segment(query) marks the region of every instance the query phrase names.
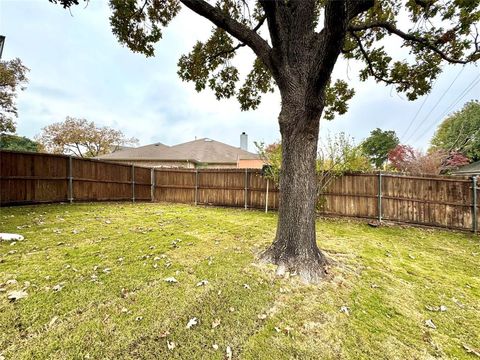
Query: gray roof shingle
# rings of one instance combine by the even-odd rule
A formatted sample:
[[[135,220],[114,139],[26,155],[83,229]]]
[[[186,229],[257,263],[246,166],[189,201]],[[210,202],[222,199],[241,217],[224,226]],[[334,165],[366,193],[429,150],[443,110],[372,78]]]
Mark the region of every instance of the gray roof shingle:
[[[168,146],[161,143],[157,143],[136,148],[123,150],[97,157],[98,159],[107,160],[148,160],[171,161],[178,161],[185,160],[203,163],[213,163],[217,164],[226,163],[235,163],[240,159],[258,159],[259,155],[207,138],[200,139],[172,146]]]
[[[454,172],[454,174],[459,175],[480,175],[480,161],[478,161],[473,163],[472,163],[459,168],[459,169]]]

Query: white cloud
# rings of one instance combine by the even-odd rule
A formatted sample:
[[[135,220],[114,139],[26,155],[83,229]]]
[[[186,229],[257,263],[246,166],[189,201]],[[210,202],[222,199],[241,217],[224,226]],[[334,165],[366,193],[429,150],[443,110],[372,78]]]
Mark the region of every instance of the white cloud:
[[[163,38],[156,47],[156,57],[147,59],[120,45],[112,33],[108,22],[109,10],[105,1],[91,1],[86,9],[80,6],[73,9],[73,18],[67,11],[46,1],[5,1],[1,2],[0,33],[7,35],[4,53],[4,59],[19,57],[31,69],[28,89],[19,96],[19,134],[33,137],[42,127],[70,116],[84,117],[99,124],[118,128],[128,135],[138,137],[142,144],[160,141],[169,144],[192,140],[196,137],[209,137],[235,145],[239,143],[239,134],[246,130],[251,140],[262,140],[268,143],[280,138],[277,119],[280,108],[280,98],[278,92],[266,95],[258,111],[242,112],[236,100],[217,101],[211,91],[196,93],[193,84],[182,82],[178,77],[176,64],[180,55],[189,51],[197,40],[204,40],[210,35],[210,23],[186,9],[165,29]],[[360,140],[376,127],[396,130],[399,135],[405,130],[423,99],[412,102],[400,99],[391,89],[371,81],[360,83],[357,78],[359,65],[351,63],[347,75],[347,62],[338,62],[335,73],[338,77],[347,78],[358,92],[351,102],[349,112],[331,122],[322,122],[321,131],[345,131]],[[477,68],[468,65],[442,102],[433,112],[424,127],[431,130],[414,145],[425,146],[435,124],[442,120],[438,117],[478,72]],[[458,67],[447,66],[435,87],[418,119],[419,123],[455,77]],[[235,62],[244,75],[253,61],[253,55],[249,49],[243,48]],[[478,94],[478,86],[469,95]],[[395,49],[399,47],[393,43],[387,45]]]

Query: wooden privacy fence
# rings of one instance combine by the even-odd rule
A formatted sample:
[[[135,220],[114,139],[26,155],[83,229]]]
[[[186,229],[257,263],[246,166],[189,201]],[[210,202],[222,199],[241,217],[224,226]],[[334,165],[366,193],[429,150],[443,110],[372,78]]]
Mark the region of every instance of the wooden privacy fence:
[[[7,151],[0,151],[0,205],[13,205],[52,202],[95,201],[157,201],[232,206],[251,208],[276,208],[278,204],[278,190],[255,169],[158,169],[58,155],[37,153],[22,153]]]
[[[271,209],[278,208],[279,190],[256,169],[155,169],[59,155],[0,151],[0,205],[27,204],[31,203],[77,201],[154,201]],[[477,232],[480,214],[479,207],[480,189],[475,178],[432,176],[409,176],[394,174],[371,173],[367,174],[349,174],[334,178],[318,199],[319,214],[356,217],[451,228]]]

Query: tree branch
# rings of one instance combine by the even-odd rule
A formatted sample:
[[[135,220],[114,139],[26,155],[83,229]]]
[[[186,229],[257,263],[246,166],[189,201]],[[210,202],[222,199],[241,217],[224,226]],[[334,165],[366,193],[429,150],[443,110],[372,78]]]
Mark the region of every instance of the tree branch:
[[[223,29],[241,42],[249,46],[271,71],[273,68],[273,64],[270,56],[271,52],[271,48],[265,40],[253,30],[240,23],[224,13],[219,9],[211,5],[204,0],[180,0],[183,4],[193,11],[209,20],[217,26]]]
[[[246,44],[244,43],[240,43],[228,50],[222,51],[208,57],[209,60],[215,59],[217,57],[222,55],[226,55],[234,52],[240,48],[246,46]],[[255,32],[257,32],[264,23],[266,19],[266,15],[264,15],[260,20],[258,24],[252,29]]]
[[[371,29],[378,28],[382,28],[386,30],[390,33],[398,36],[406,41],[408,41],[422,45],[431,50],[437,54],[443,59],[451,63],[466,64],[472,61],[465,59],[465,60],[453,58],[440,49],[433,43],[427,39],[403,32],[403,31],[397,28],[391,23],[379,21],[380,22],[375,22],[357,25],[350,25],[348,29],[349,29],[351,33]],[[468,57],[471,57],[478,52],[477,45],[476,50]]]
[[[355,39],[358,45],[360,51],[365,59],[367,63],[368,68],[371,75],[372,76],[379,81],[381,81],[389,85],[392,85],[397,83],[393,81],[380,75],[380,74],[376,73],[375,69],[367,52],[363,46],[363,45],[359,36],[352,31],[350,31],[351,36]],[[406,82],[401,82],[401,83],[405,84],[409,84]]]
[[[375,1],[373,0],[359,0],[355,1],[349,1],[347,4],[347,14],[348,20],[351,20],[360,14],[368,10],[372,7],[374,6]]]

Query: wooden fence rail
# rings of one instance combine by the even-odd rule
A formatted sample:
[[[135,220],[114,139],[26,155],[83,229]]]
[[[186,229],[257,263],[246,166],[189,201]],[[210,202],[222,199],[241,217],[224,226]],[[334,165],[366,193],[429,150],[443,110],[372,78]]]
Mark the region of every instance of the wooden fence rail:
[[[46,202],[103,201],[155,201],[227,206],[249,208],[278,209],[279,190],[256,169],[156,169],[59,155],[0,151],[0,205],[30,204]],[[318,210],[320,214],[366,218],[466,230],[477,232],[480,214],[479,207],[480,189],[475,178],[468,178],[437,176],[409,176],[394,174],[369,173],[365,174],[348,174],[334,179],[318,198]]]

